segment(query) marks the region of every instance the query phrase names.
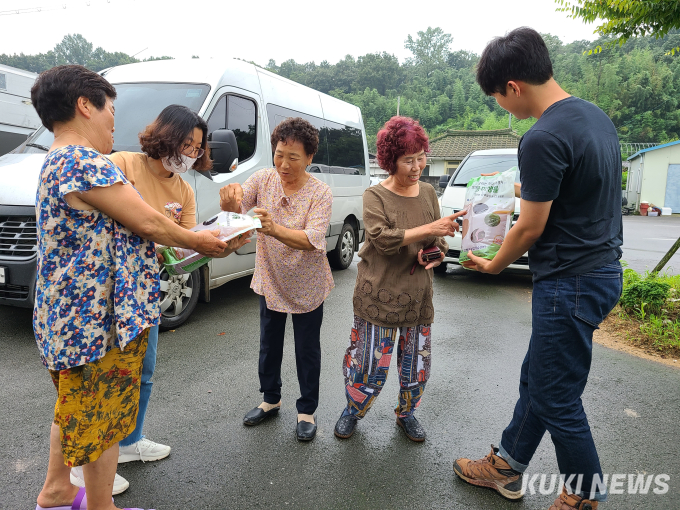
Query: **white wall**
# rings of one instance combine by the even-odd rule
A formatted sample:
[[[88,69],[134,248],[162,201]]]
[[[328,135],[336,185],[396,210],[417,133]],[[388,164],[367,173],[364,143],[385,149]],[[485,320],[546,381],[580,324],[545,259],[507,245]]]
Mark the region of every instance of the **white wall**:
[[[680,143],[672,146],[666,147],[648,152],[644,154],[644,166],[642,174],[642,191],[640,201],[646,201],[659,207],[663,207],[665,200],[667,174],[669,164],[680,164]]]

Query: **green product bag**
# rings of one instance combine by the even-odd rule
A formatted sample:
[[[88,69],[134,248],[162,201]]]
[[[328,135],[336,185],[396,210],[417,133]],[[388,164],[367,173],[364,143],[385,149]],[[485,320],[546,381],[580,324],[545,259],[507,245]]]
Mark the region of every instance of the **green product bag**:
[[[467,184],[465,204],[464,208],[467,212],[463,219],[461,250],[459,257],[459,263],[469,261],[468,251],[472,251],[474,255],[490,260],[494,258],[501,246],[511,226],[515,208],[515,193],[514,186],[517,166],[506,171],[492,176],[482,176],[471,179]]]

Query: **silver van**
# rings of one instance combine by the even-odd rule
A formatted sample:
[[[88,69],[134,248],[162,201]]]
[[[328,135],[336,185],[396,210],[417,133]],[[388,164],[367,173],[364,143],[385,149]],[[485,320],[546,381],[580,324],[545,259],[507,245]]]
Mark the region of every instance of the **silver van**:
[[[273,166],[270,136],[277,124],[289,117],[303,117],[320,130],[319,150],[308,170],[331,187],[334,198],[331,222],[326,235],[329,262],[334,269],[347,269],[364,235],[362,212],[362,193],[369,186],[368,155],[364,125],[359,108],[239,60],[190,59],[147,62],[114,67],[101,72],[117,90],[114,151],[140,151],[138,133],[169,104],[184,105],[198,112],[208,123],[210,144],[214,166],[210,172],[189,171],[181,176],[194,188],[197,204],[197,221],[202,221],[219,212],[219,188],[231,182],[243,183],[254,171]],[[35,199],[40,169],[54,136],[42,126],[13,152],[0,158],[0,304],[33,307],[36,272],[36,244]],[[252,242],[228,258],[218,259],[189,275],[170,277],[163,271],[161,287],[162,329],[170,329],[182,324],[190,315],[199,300],[210,301],[210,290],[236,278],[252,274],[254,270],[256,242]]]

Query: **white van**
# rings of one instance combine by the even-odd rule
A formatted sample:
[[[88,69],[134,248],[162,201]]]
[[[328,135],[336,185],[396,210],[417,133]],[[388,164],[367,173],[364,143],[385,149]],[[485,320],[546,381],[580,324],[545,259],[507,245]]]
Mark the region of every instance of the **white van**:
[[[38,75],[34,73],[8,66],[0,65],[0,156],[8,153],[20,144],[42,124],[30,101],[30,90]]]
[[[481,150],[470,153],[461,163],[455,171],[452,176],[441,176],[439,186],[445,189],[440,201],[442,216],[451,215],[463,209],[465,201],[466,187],[470,179],[478,177],[483,173],[503,172],[518,165],[517,149],[503,149]],[[447,263],[459,264],[459,257],[461,246],[461,235],[453,237],[446,237],[449,249],[442,264],[434,270],[441,273],[446,272]],[[528,270],[528,256],[526,253],[508,268]],[[512,223],[516,222],[519,216],[520,200],[515,198],[515,212]],[[462,227],[462,218],[458,218],[458,222]],[[516,180],[519,182],[519,172]]]
[[[273,166],[270,136],[277,124],[289,117],[303,117],[320,130],[319,150],[308,171],[331,186],[334,198],[331,222],[326,235],[329,263],[336,269],[347,269],[364,235],[362,212],[362,193],[369,186],[368,155],[363,121],[359,108],[276,75],[254,65],[236,59],[225,61],[192,59],[146,62],[115,67],[101,72],[117,90],[114,151],[140,151],[138,133],[169,104],[186,105],[207,120],[214,168],[209,172],[189,171],[181,176],[194,188],[197,204],[197,221],[204,221],[219,212],[219,188],[231,182],[243,183],[256,170]],[[52,143],[53,135],[42,127],[12,153],[0,158],[0,305],[33,306],[36,259],[35,199],[39,173],[47,150]],[[184,322],[194,309],[198,300],[209,301],[211,290],[233,279],[254,273],[256,243],[252,242],[231,256],[213,261],[190,275],[170,277],[163,271],[161,287],[162,329],[173,328]]]

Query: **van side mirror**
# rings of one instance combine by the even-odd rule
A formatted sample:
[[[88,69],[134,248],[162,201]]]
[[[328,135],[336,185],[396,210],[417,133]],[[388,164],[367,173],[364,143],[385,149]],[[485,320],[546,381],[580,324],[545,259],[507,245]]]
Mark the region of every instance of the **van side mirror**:
[[[450,179],[451,176],[444,174],[446,175],[441,175],[439,179],[439,187],[442,188],[446,188]]]
[[[219,173],[228,173],[236,169],[238,162],[238,145],[233,131],[225,129],[219,129],[212,132],[208,141],[208,145],[211,150],[211,155],[213,162],[213,166],[212,171]]]

